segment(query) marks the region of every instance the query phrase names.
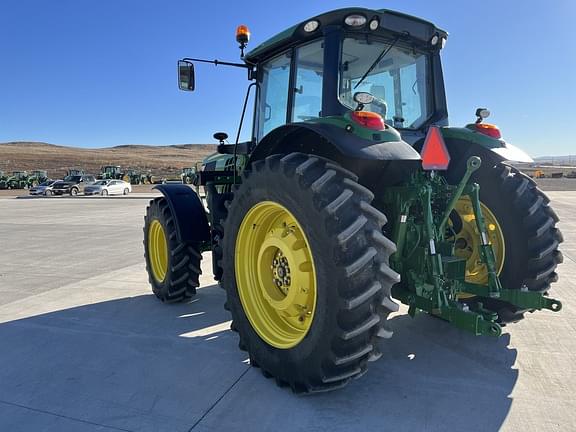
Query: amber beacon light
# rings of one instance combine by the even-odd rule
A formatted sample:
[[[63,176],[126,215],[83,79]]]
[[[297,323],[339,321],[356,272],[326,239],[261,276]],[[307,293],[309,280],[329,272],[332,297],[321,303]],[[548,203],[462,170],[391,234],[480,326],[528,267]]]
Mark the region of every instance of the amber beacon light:
[[[240,45],[241,52],[241,56],[244,57],[244,50],[249,41],[250,37],[250,33],[249,28],[245,25],[239,25],[236,30],[236,39],[237,41]]]

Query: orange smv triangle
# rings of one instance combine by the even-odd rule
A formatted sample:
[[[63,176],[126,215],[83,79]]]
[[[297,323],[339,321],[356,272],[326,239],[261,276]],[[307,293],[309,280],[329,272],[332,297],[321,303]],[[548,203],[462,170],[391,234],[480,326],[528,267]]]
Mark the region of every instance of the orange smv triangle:
[[[422,161],[422,166],[424,170],[447,170],[450,160],[450,156],[439,128],[435,126],[431,126],[428,131],[421,153]]]

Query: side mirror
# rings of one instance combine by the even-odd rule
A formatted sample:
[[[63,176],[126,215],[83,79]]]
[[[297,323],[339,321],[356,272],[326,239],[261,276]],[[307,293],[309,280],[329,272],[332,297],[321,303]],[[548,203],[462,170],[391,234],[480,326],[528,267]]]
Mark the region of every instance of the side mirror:
[[[195,78],[194,67],[193,63],[183,60],[178,60],[178,81],[179,89],[185,91],[194,91],[195,87]]]

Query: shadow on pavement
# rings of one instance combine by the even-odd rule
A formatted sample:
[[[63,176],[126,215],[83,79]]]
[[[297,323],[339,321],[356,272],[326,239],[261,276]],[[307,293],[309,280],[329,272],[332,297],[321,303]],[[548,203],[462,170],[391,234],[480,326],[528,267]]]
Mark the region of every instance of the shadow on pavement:
[[[0,324],[0,403],[43,411],[45,416],[29,417],[24,428],[20,418],[0,414],[0,430],[67,430],[64,426],[46,427],[54,416],[64,416],[79,423],[69,430],[82,430],[77,425],[101,425],[122,430],[148,430],[185,431],[202,419],[193,430],[252,431],[438,430],[497,431],[505,419],[512,401],[509,397],[517,378],[517,371],[512,368],[517,353],[508,347],[509,334],[497,339],[474,337],[422,314],[413,319],[404,315],[390,319],[395,335],[385,346],[383,359],[370,365],[368,374],[338,392],[300,397],[264,378],[256,368],[248,370],[247,355],[237,348],[237,336],[228,330],[228,314],[223,310],[224,292],[215,285],[200,290],[193,302],[186,304],[162,305],[152,294],[92,304]]]
[[[508,347],[510,339],[508,333],[497,339],[473,336],[453,328],[445,322],[422,314],[413,319],[406,315],[392,317],[390,324],[395,331],[394,337],[386,344],[383,357],[377,362],[371,364],[367,374],[340,391],[303,397],[294,397],[289,391],[276,387],[273,380],[266,380],[255,368],[242,380],[242,385],[234,388],[202,422],[195,430],[258,431],[278,430],[287,431],[363,431],[367,430],[388,431],[496,431],[500,429],[510,409],[512,400],[509,396],[517,380],[518,372],[513,367],[517,351]]]

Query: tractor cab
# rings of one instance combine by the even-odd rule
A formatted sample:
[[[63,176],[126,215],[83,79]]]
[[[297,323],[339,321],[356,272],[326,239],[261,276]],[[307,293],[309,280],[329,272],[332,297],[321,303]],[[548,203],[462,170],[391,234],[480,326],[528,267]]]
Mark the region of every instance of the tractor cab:
[[[397,141],[399,137],[395,130],[399,130],[405,140],[415,141],[415,136],[422,138],[428,126],[433,124],[442,126],[448,123],[440,53],[447,40],[447,33],[430,22],[393,11],[350,8],[334,11],[314,17],[288,29],[258,46],[243,57],[245,67],[258,92],[256,102],[251,147],[255,145],[276,129],[284,125],[302,122],[338,126],[359,137],[374,142]],[[185,59],[180,62],[180,88],[185,90],[195,89],[193,59]],[[237,37],[238,42],[247,38],[241,32]]]
[[[100,175],[97,177],[100,179],[118,179],[122,177],[121,172],[121,168],[120,166],[116,166],[108,165],[110,166],[105,166],[101,167]]]
[[[33,170],[27,180],[28,180],[28,186],[31,187],[35,187],[49,179],[48,178],[47,171],[45,170]]]
[[[20,180],[25,179],[29,176],[28,175],[26,171],[13,171],[12,176],[15,179]]]
[[[113,175],[121,173],[120,172],[120,166],[104,166],[103,168],[102,166],[101,172],[104,173]]]
[[[259,140],[276,127],[286,123],[314,121],[324,122],[350,115],[352,132],[379,142],[384,136],[372,133],[394,128],[418,131],[433,123],[440,125],[448,124],[440,55],[448,34],[429,22],[388,10],[374,11],[354,8],[339,10],[321,15],[291,28],[282,37],[278,36],[266,42],[247,54],[245,61],[257,65],[261,94],[255,124],[255,138]],[[354,115],[358,112],[370,112],[370,115]]]

